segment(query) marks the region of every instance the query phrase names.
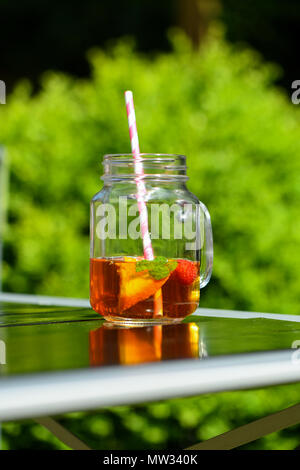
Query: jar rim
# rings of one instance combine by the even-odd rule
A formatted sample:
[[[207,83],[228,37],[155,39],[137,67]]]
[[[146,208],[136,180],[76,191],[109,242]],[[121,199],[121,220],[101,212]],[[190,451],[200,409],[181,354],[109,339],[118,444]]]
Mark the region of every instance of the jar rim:
[[[156,153],[139,153],[139,157],[140,156],[142,160],[148,161],[152,158],[156,160],[160,160],[165,161],[165,160],[170,161],[171,159],[178,158],[182,159],[184,163],[186,160],[186,156],[182,154],[178,154]],[[103,157],[104,160],[113,160],[120,161],[121,157],[125,157],[126,161],[132,158],[133,158],[133,153],[120,153],[116,154],[105,154]]]
[[[139,163],[141,163],[143,167],[143,174],[141,178],[147,180],[164,180],[168,181],[175,180],[183,182],[188,180],[186,173],[186,157],[180,154],[146,153],[139,153]],[[103,156],[104,175],[100,178],[104,181],[129,180],[136,179],[135,168],[136,163],[132,153],[128,153],[126,154],[107,154]]]

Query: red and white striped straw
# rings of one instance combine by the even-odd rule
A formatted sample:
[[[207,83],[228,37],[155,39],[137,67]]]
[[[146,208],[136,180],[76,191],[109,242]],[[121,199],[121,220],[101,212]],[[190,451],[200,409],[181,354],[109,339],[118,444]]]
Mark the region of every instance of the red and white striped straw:
[[[125,91],[125,98],[128,121],[131,146],[134,162],[134,167],[136,176],[135,180],[137,187],[137,201],[139,213],[142,238],[143,242],[144,258],[153,261],[154,257],[151,240],[148,227],[148,216],[146,204],[144,199],[146,194],[146,189],[144,181],[144,173],[142,159],[140,155],[139,141],[138,137],[135,113],[133,99],[133,95],[131,91]]]

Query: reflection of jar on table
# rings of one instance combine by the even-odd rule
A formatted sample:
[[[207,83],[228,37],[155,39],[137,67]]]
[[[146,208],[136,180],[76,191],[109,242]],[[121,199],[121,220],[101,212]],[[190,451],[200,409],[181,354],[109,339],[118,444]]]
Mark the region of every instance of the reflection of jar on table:
[[[89,342],[90,364],[94,366],[116,364],[127,365],[173,359],[197,358],[202,355],[199,346],[199,326],[194,323],[184,323],[179,325],[174,325],[160,326],[156,325],[142,328],[126,328],[111,326],[106,324],[96,330],[90,331]]]

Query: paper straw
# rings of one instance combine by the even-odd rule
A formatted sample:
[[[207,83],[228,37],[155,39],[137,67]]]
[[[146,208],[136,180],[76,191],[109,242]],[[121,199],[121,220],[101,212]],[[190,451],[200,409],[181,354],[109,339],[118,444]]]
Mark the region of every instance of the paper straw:
[[[144,254],[145,259],[152,260],[154,259],[154,255],[148,227],[148,216],[146,204],[144,198],[146,194],[146,188],[143,180],[144,174],[142,160],[140,154],[139,142],[137,130],[135,113],[133,99],[133,95],[131,91],[126,91],[125,94],[126,107],[128,120],[131,147],[134,160],[134,168],[136,176],[135,180],[137,187],[137,200],[143,244]]]
[[[148,260],[153,260],[154,256],[148,225],[148,214],[146,204],[144,198],[146,194],[146,189],[144,181],[144,172],[142,160],[140,153],[139,141],[138,137],[135,113],[133,98],[133,95],[131,91],[125,91],[125,98],[128,121],[131,146],[134,162],[134,168],[136,176],[135,180],[137,188],[137,201],[140,220],[141,232],[143,243],[144,257]],[[154,296],[154,315],[155,317],[163,315],[163,309],[161,288]]]

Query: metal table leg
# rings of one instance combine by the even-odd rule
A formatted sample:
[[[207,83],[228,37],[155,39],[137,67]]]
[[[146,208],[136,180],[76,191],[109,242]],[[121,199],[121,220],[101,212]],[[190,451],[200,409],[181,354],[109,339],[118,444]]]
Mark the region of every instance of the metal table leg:
[[[62,442],[69,447],[74,450],[92,450],[88,446],[73,434],[51,417],[43,417],[41,418],[35,418],[34,421],[41,425],[51,432],[54,435]]]
[[[247,424],[200,443],[194,445],[186,449],[188,450],[229,450],[254,441],[269,434],[297,424],[300,422],[300,404],[298,404]]]

